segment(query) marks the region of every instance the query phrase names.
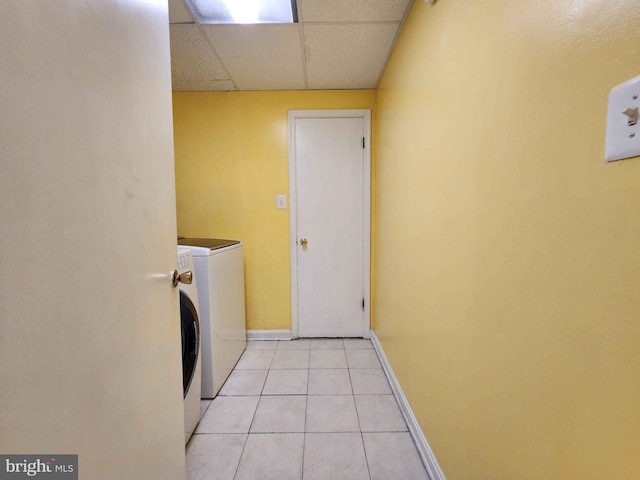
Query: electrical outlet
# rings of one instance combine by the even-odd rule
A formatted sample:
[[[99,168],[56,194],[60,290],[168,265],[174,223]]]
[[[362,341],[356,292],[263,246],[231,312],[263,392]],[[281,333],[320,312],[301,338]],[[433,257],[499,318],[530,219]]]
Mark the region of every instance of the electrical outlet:
[[[609,95],[605,156],[607,162],[633,157],[640,155],[640,124],[638,120],[638,112],[640,108],[640,75],[611,89]]]

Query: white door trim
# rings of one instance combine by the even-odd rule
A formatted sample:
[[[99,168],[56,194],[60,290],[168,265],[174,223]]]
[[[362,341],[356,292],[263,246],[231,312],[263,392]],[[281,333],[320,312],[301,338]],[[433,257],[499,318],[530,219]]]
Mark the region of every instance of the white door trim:
[[[365,138],[363,180],[363,258],[363,296],[365,304],[363,317],[362,334],[363,338],[370,338],[370,283],[371,201],[371,112],[367,109],[355,109],[353,110],[290,110],[288,115],[289,127],[289,207],[290,229],[290,259],[292,338],[298,338],[299,327],[298,308],[298,277],[297,273],[298,251],[296,243],[297,239],[297,199],[295,144],[295,120],[307,118],[362,118],[364,122],[364,134]]]

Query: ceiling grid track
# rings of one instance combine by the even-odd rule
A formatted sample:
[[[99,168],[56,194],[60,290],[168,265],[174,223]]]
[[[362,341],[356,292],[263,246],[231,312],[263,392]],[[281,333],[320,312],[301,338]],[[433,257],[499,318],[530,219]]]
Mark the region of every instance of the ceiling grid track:
[[[411,9],[413,2],[409,2],[405,10],[403,15],[398,29],[395,35],[390,47],[387,55],[384,62],[385,68],[382,69],[376,81],[376,87],[378,86],[381,80],[394,48],[406,19]]]
[[[184,8],[192,18],[194,24],[198,30],[198,31],[210,48],[220,65],[221,65],[227,76],[233,85],[234,90],[238,90],[238,86],[235,80],[226,66],[221,56],[216,49],[208,36],[204,30],[203,25],[199,24],[196,20],[189,6],[185,0],[177,0],[182,4]],[[215,81],[219,79],[212,79]],[[228,79],[224,79],[225,81]]]
[[[221,56],[216,49],[213,44],[211,40],[204,30],[204,27],[201,25],[196,23],[198,30],[212,50],[218,61],[226,73],[229,79],[233,83],[234,90],[239,90],[238,85],[226,65]]]
[[[169,0],[170,24],[178,26],[187,24],[189,19],[193,19],[190,35],[176,33],[176,50],[172,49],[172,65],[175,61],[174,82],[175,91],[261,91],[294,90],[351,90],[376,88],[392,53],[393,47],[413,2],[408,0],[295,0],[298,16],[298,24],[200,24],[196,22],[186,0]]]
[[[307,67],[307,53],[304,32],[304,26],[302,22],[299,23],[300,41],[302,60],[302,64],[304,83],[304,88],[307,89],[309,88],[308,84]]]

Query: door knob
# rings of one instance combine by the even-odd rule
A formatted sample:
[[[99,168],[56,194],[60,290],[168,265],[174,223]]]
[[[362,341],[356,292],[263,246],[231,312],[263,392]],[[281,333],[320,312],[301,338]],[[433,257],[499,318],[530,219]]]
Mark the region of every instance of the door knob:
[[[308,242],[307,238],[301,238],[300,241],[300,245],[301,243],[302,247],[306,247]]]
[[[179,274],[177,270],[173,270],[172,275],[172,284],[175,289],[179,283],[187,284],[191,284],[193,280],[193,275],[192,271],[186,271],[181,274]]]

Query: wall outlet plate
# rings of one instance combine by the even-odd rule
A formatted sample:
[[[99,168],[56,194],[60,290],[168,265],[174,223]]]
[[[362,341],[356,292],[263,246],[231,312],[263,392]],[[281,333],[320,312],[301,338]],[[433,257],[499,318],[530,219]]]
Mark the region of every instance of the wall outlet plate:
[[[640,155],[640,122],[632,123],[633,111],[637,113],[640,108],[640,75],[611,89],[609,96],[605,153],[605,158],[607,162],[633,157]]]

